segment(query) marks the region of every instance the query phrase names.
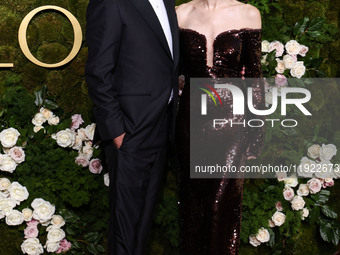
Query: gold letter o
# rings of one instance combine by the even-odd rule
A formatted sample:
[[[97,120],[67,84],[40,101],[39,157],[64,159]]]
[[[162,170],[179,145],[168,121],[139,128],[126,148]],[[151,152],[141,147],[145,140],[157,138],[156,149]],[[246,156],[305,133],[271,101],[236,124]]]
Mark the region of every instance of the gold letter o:
[[[82,41],[82,32],[81,27],[77,19],[67,10],[63,8],[57,6],[51,5],[45,5],[47,6],[42,6],[35,9],[26,15],[21,24],[19,28],[18,37],[20,47],[24,54],[29,60],[35,64],[43,67],[52,68],[58,67],[66,64],[72,60],[76,56],[79,51],[81,47]],[[68,56],[65,59],[58,63],[52,64],[47,64],[40,61],[35,58],[31,53],[28,47],[26,36],[27,28],[29,23],[33,17],[36,13],[48,9],[53,9],[62,12],[68,18],[71,23],[73,27],[74,33],[74,44],[72,49]]]

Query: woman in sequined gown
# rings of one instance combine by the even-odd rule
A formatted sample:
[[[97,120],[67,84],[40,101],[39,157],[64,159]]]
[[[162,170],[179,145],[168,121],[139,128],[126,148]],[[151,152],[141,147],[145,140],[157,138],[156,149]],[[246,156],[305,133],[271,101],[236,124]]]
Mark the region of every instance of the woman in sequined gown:
[[[180,173],[179,178],[180,235],[180,253],[184,255],[226,255],[238,253],[239,244],[243,187],[244,180],[240,178],[231,178],[226,177],[211,179],[190,179],[189,163],[190,155],[190,147],[189,82],[190,78],[222,78],[261,77],[261,20],[259,12],[255,7],[232,0],[195,0],[176,8],[180,30],[181,63],[180,72],[185,78],[185,83],[180,101],[177,125],[177,139],[179,146]],[[264,140],[264,128],[250,129],[237,126],[225,129],[223,133],[216,134],[207,132],[207,138],[223,143],[224,149],[223,154],[226,165],[240,166],[244,165],[247,159],[256,158],[260,153]],[[253,86],[253,104],[256,109],[264,109],[264,91],[263,86]],[[232,105],[231,96],[225,98],[223,104]],[[248,119],[252,117],[248,112],[243,118]],[[232,114],[225,119],[234,118]]]

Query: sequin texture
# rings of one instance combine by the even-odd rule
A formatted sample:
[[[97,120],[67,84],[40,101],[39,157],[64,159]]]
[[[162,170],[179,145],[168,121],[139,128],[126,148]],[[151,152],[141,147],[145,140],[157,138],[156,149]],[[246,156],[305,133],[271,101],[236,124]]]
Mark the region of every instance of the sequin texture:
[[[180,172],[179,177],[179,195],[180,223],[181,228],[180,253],[184,255],[229,255],[238,253],[239,245],[243,188],[244,178],[231,178],[226,177],[217,179],[190,179],[189,163],[190,157],[190,106],[189,101],[190,89],[189,82],[190,78],[236,78],[242,77],[242,70],[245,66],[245,77],[261,77],[261,29],[238,29],[225,31],[216,37],[213,44],[213,66],[207,66],[206,52],[207,52],[205,36],[191,29],[180,29],[180,43],[181,49],[180,74],[185,75],[185,84],[180,102],[178,115],[177,138],[179,145]],[[212,130],[212,126],[205,126],[204,131],[204,137],[194,138],[203,141],[207,138],[217,143],[223,143],[225,149],[218,157],[222,157],[226,165],[240,166],[245,165],[247,155],[259,156],[264,142],[264,128],[249,130],[241,126],[235,126]],[[256,109],[264,109],[264,87],[253,85],[253,104]],[[224,106],[232,108],[232,97],[228,92],[219,92]],[[226,115],[225,118],[240,122],[253,117],[249,112],[243,116]]]

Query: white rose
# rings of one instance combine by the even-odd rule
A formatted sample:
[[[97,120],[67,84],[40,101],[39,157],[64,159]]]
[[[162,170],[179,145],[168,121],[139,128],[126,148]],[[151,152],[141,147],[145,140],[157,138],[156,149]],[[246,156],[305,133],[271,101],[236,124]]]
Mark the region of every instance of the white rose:
[[[5,192],[1,191],[0,192],[0,200],[7,198],[9,196],[8,191]]]
[[[273,52],[271,51],[276,50],[276,52],[275,56],[277,57],[281,57],[283,54],[284,50],[284,46],[281,42],[277,41],[274,41],[270,43],[268,48],[268,52]]]
[[[277,73],[283,74],[281,73],[284,73],[285,69],[285,66],[283,60],[281,60],[277,58],[276,59],[277,63],[277,67],[274,69],[278,72]]]
[[[12,183],[8,180],[10,179],[4,178],[0,178],[0,189],[1,191],[8,190],[10,188],[11,184]]]
[[[303,63],[303,61],[297,61],[294,65],[292,69],[290,70],[290,74],[294,77],[299,78],[299,79],[305,74],[306,68]]]
[[[110,180],[109,177],[109,173],[105,173],[107,174],[104,174],[104,185],[108,187],[109,187]]]
[[[51,204],[51,203],[40,198],[35,198],[37,199],[34,199],[31,205],[34,210],[33,213],[33,218],[41,222],[45,222],[51,219],[51,218],[55,211],[55,206]]]
[[[270,240],[270,235],[268,231],[268,230],[263,227],[261,227],[258,231],[257,236],[256,234],[256,238],[262,243],[267,242]]]
[[[42,221],[39,223],[43,226],[47,226],[50,225],[51,221],[52,220],[48,220],[44,221]]]
[[[290,187],[296,187],[298,184],[298,180],[295,174],[293,175],[292,175],[289,177],[284,179],[284,183]]]
[[[315,194],[319,192],[321,190],[322,186],[322,184],[320,180],[316,178],[311,178],[313,179],[310,179],[307,183],[308,186],[311,194]]]
[[[307,52],[308,52],[309,48],[308,47],[304,45],[300,45],[301,47],[299,52],[299,56],[300,55],[303,57],[305,57]]]
[[[267,52],[269,51],[269,47],[270,43],[266,40],[264,40],[263,42],[262,40],[261,47],[261,51],[266,53]]]
[[[48,124],[51,125],[58,125],[60,121],[59,117],[57,116],[53,116],[55,115],[51,116],[52,117],[48,118]]]
[[[0,140],[3,147],[8,148],[13,147],[16,143],[20,134],[17,129],[12,128],[8,128],[0,132]]]
[[[336,155],[337,151],[337,149],[335,145],[331,144],[326,144],[328,145],[322,144],[322,146],[320,150],[320,158],[323,160],[330,160]]]
[[[300,196],[308,196],[309,194],[309,189],[307,184],[300,184],[299,187],[298,191],[297,189],[297,194]]]
[[[75,132],[67,128],[67,129],[60,131],[56,134],[56,138],[57,144],[61,147],[72,147],[74,144],[76,136]]]
[[[24,217],[20,211],[16,210],[12,210],[10,214],[6,216],[6,224],[12,226],[16,226],[22,224],[24,220]]]
[[[37,133],[42,129],[44,129],[44,127],[42,126],[34,126],[33,130],[36,134]],[[45,131],[44,132],[45,134]]]
[[[3,199],[0,199],[0,211],[2,211],[6,216],[10,214],[15,206],[17,205],[15,200],[11,198],[7,198]]]
[[[61,227],[65,225],[65,222],[62,216],[58,215],[53,215],[51,220],[51,224],[53,224],[55,226],[60,228]]]
[[[0,209],[0,220],[4,218],[5,216],[4,211],[3,213]]]
[[[24,255],[25,254],[32,255],[36,255],[43,254],[44,252],[43,248],[39,241],[39,239],[35,238],[27,238],[21,245],[21,249]]]
[[[86,158],[90,160],[93,155],[93,147],[87,146],[83,146],[85,147],[82,147],[81,153],[86,156]]]
[[[83,140],[82,142],[82,139],[78,136],[80,135],[76,135],[74,145],[73,144],[72,149],[79,151],[82,147]]]
[[[46,120],[53,116],[53,112],[43,107],[40,108],[40,114],[41,112]]]
[[[310,216],[309,215],[309,210],[307,208],[303,208],[302,213],[302,217],[301,217],[303,221],[306,217]]]
[[[286,69],[290,69],[294,67],[292,66],[294,66],[296,61],[295,58],[290,55],[288,55],[288,54],[283,57],[283,62]]]
[[[17,167],[17,163],[8,155],[3,155],[3,161],[1,165],[0,166],[0,170],[7,172],[13,173],[13,172],[16,168]]]
[[[22,214],[23,216],[25,221],[28,221],[32,220],[33,215],[33,211],[31,210],[32,209],[26,208],[22,210]]]
[[[86,141],[85,142],[85,146],[93,147],[93,142],[90,140]]]
[[[288,53],[288,54],[292,55],[296,55],[300,53],[301,48],[300,44],[295,40],[291,40],[285,44],[285,48]]]
[[[287,177],[287,173],[285,172],[277,172],[276,175],[277,176],[277,180],[281,182],[282,181],[284,181]]]
[[[320,149],[321,149],[320,145],[316,144],[311,145],[308,149],[307,154],[307,155],[312,158],[315,159],[319,157],[320,155]]]
[[[294,190],[290,187],[286,185],[283,191],[283,195],[285,200],[290,201],[293,199],[294,195]]]
[[[6,148],[4,147],[2,148],[4,153],[7,154],[9,153],[10,148]],[[3,155],[2,154],[2,156],[3,156]],[[2,160],[1,159],[1,161],[2,161]]]
[[[35,126],[42,126],[46,121],[47,120],[42,113],[37,113],[32,120],[32,124]]]
[[[261,59],[261,64],[263,64],[267,66],[269,63],[267,61],[267,56],[269,55],[265,54],[267,55],[263,55]]]
[[[340,178],[340,169],[335,168],[334,170],[333,168],[333,178],[337,179]],[[340,165],[340,163],[337,164]]]
[[[277,212],[279,211],[275,212],[271,219],[272,219],[272,220],[276,226],[280,226],[284,223],[286,218],[285,214],[284,214],[281,212]]]
[[[318,178],[324,179],[329,178],[333,178],[334,176],[333,168],[333,164],[328,160],[321,160],[319,164],[321,166],[317,167],[317,171],[315,172],[315,176]]]
[[[13,182],[10,189],[9,190],[11,198],[15,199],[18,203],[16,204],[20,204],[20,203],[28,198],[29,194],[26,187],[23,186],[17,182]]]
[[[79,136],[82,141],[87,141],[88,139],[85,132],[85,128],[79,128],[77,131],[78,136]]]
[[[275,227],[275,223],[270,219],[268,221],[268,226],[271,228]]]
[[[46,230],[48,231],[47,238],[50,242],[58,242],[65,238],[65,232],[61,228],[53,226],[49,226]]]
[[[267,92],[265,94],[265,103],[267,107],[270,105],[272,105],[273,101],[273,96],[271,91]]]
[[[305,202],[303,198],[302,197],[297,195],[298,196],[295,196],[291,202],[291,206],[293,210],[300,210],[305,206]]]
[[[85,133],[88,139],[89,140],[93,140],[95,129],[96,128],[96,124],[95,123],[91,123],[93,124],[87,126],[85,129]]]
[[[45,245],[44,247],[46,248],[47,252],[51,253],[56,252],[59,248],[60,244],[59,246],[59,242],[53,242],[49,240],[47,240]]]
[[[316,162],[309,159],[310,158],[304,157],[301,160],[301,162],[297,170],[298,170],[298,175],[302,177],[309,178],[311,178],[313,176],[313,172],[312,169],[316,170]]]
[[[75,163],[83,167],[85,167],[89,165],[89,160],[87,156],[85,154],[79,153],[77,157],[75,159]]]
[[[256,247],[260,245],[261,243],[256,237],[255,235],[250,235],[249,238],[249,242],[252,246]]]
[[[25,153],[21,147],[20,147],[14,146],[16,147],[12,147],[9,151],[9,154],[15,162],[19,164],[25,161]]]

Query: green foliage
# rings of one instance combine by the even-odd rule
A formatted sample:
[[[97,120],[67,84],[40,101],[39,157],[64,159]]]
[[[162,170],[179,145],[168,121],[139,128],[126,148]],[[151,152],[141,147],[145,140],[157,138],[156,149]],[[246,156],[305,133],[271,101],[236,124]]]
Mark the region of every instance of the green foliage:
[[[67,238],[75,243],[71,254],[83,254],[85,250],[91,254],[101,254],[106,251],[103,247],[104,241],[103,234],[106,230],[109,218],[108,199],[108,191],[103,182],[103,176],[92,174],[86,169],[76,164],[74,159],[79,155],[76,151],[58,146],[55,140],[51,138],[51,134],[70,127],[71,119],[65,119],[55,126],[48,126],[36,133],[33,130],[32,119],[42,106],[51,108],[56,113],[63,113],[62,109],[56,104],[45,86],[34,92],[34,96],[21,86],[13,85],[7,89],[0,103],[1,123],[4,128],[13,127],[19,130],[20,136],[17,145],[23,147],[26,155],[25,162],[18,165],[12,174],[1,172],[1,177],[5,176],[11,180],[15,180],[27,188],[29,192],[29,198],[20,204],[19,210],[28,207],[35,198],[42,198],[51,202],[57,209],[61,209],[60,213],[65,217]],[[100,157],[100,153],[95,150],[94,157]],[[98,211],[101,211],[100,221],[98,221]],[[44,234],[44,227],[39,233]],[[23,231],[20,226],[17,230]],[[23,238],[18,238],[19,242]]]
[[[10,126],[18,127],[20,125],[29,123],[37,110],[35,106],[33,101],[33,97],[29,94],[25,88],[16,86],[12,86],[7,89],[6,94],[2,98],[0,102],[2,111],[2,119],[6,119]]]
[[[179,243],[178,237],[179,233],[178,216],[178,212],[177,197],[175,191],[170,189],[166,187],[164,190],[162,202],[158,206],[158,210],[156,219],[156,223],[160,225],[160,226],[163,231],[163,235],[168,239],[172,246],[178,247]]]

